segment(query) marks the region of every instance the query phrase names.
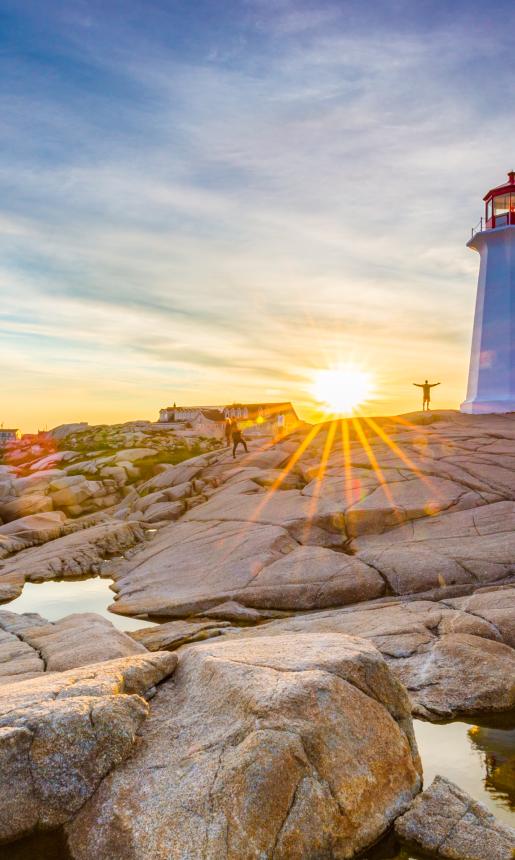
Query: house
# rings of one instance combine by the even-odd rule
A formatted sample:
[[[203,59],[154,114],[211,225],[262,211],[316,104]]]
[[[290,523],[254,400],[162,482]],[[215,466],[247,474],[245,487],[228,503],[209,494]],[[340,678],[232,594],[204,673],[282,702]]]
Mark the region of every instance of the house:
[[[241,429],[244,429],[247,435],[274,435],[292,432],[299,423],[299,419],[291,402],[264,402],[252,404],[236,403],[224,407],[223,413],[226,419],[235,419]]]
[[[197,407],[177,407],[175,403],[173,404],[175,405],[166,407],[160,410],[159,424],[160,423],[191,422],[198,414],[201,408]]]
[[[224,434],[225,422],[223,412],[215,408],[205,407],[177,407],[175,403],[173,406],[166,407],[160,410],[158,423],[172,425],[174,430],[182,435],[215,437],[222,438]]]
[[[200,408],[194,418],[190,420],[192,429],[196,435],[220,438],[224,436],[226,421],[222,412],[218,409]]]
[[[242,430],[249,436],[274,436],[291,432],[300,422],[290,401],[280,403],[256,403],[252,404],[234,403],[221,409],[209,407],[179,407],[175,404],[160,410],[158,423],[171,425],[175,431],[183,435],[199,435],[223,438],[226,421],[234,419]]]
[[[0,447],[3,447],[9,443],[16,441],[21,438],[21,433],[19,429],[6,429],[0,426]]]

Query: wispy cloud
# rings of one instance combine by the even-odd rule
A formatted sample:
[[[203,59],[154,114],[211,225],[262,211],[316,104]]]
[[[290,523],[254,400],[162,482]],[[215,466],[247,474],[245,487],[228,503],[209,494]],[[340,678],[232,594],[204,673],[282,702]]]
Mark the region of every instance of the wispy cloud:
[[[0,171],[0,352],[3,370],[2,420],[30,426],[74,417],[75,403],[95,420],[155,413],[163,399],[216,402],[277,391],[309,407],[309,373],[335,356],[351,355],[375,368],[384,387],[384,409],[410,408],[413,401],[406,373],[445,376],[441,404],[456,406],[464,393],[477,261],[464,247],[470,225],[479,217],[481,194],[509,169],[515,120],[506,109],[506,96],[515,80],[509,35],[515,12],[508,4],[454,4],[452,14],[441,4],[386,4],[251,1],[242,3],[161,4],[126,3],[123,8],[83,0],[44,12],[34,3],[5,4],[0,74],[7,85],[1,98],[4,163]],[[498,60],[495,76],[483,74],[494,50]],[[493,154],[491,141],[494,128],[500,129]]]

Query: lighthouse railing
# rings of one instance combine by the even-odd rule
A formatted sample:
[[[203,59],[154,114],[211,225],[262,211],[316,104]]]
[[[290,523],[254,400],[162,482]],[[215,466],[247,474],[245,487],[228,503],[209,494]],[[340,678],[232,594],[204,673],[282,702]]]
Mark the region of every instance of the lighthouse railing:
[[[483,231],[483,217],[481,217],[479,222],[478,223],[475,227],[472,227],[471,234],[471,238],[475,238],[473,237],[478,233]]]

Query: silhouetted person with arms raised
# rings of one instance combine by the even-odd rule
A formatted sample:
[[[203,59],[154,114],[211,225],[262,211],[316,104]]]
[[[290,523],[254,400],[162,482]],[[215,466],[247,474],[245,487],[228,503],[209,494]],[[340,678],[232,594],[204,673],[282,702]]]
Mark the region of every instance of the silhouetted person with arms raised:
[[[423,389],[423,411],[428,410],[429,412],[430,394],[431,388],[435,387],[442,383],[437,383],[429,384],[427,378],[423,384],[413,383],[416,387],[419,387]]]
[[[239,429],[237,424],[234,419],[231,423],[232,432],[233,450],[233,458],[237,457],[236,456],[236,451],[239,444],[242,444],[244,448],[246,453],[248,453],[248,450],[245,439],[243,437],[242,433]]]

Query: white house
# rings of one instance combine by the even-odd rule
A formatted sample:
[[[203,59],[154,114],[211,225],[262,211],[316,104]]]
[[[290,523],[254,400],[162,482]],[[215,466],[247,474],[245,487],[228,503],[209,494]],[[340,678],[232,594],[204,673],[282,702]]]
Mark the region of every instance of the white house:
[[[224,435],[225,419],[222,410],[205,407],[178,407],[174,405],[160,410],[158,423],[172,425],[175,432],[183,435],[194,436],[204,436],[220,438]]]
[[[0,447],[4,447],[8,443],[15,441],[21,438],[21,434],[19,429],[6,429],[0,426]]]
[[[223,412],[226,419],[235,419],[240,427],[245,430],[248,435],[273,435],[291,432],[299,423],[299,419],[291,402],[281,402],[277,403],[264,402],[252,404],[236,403],[224,407]]]

